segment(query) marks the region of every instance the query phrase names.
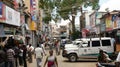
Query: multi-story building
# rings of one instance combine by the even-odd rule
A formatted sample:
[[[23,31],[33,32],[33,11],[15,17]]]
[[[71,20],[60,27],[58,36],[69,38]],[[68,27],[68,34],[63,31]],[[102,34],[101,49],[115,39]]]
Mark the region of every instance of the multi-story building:
[[[24,0],[25,4],[28,8],[26,11],[27,14],[30,15],[28,19],[27,20],[28,26],[31,32],[30,31],[31,35],[30,35],[32,39],[31,39],[30,43],[32,43],[34,45],[38,43],[40,41],[38,41],[40,37],[41,33],[42,32],[40,32],[42,27],[41,22],[42,24],[41,14],[38,4],[39,4],[38,0]]]
[[[56,23],[51,23],[49,24],[51,29],[50,28],[50,33],[52,38],[59,38],[60,37],[59,33],[60,35],[59,30],[60,32],[59,28],[59,25]]]
[[[94,11],[94,12],[90,14],[89,19],[90,17],[90,21],[89,26],[90,26],[89,31],[90,32],[89,35],[93,37],[97,37],[95,36],[99,37],[99,35],[101,32],[101,30],[106,30],[102,28],[105,28],[100,26],[104,26],[104,24],[102,24],[101,19],[101,17],[107,12],[98,12]]]
[[[3,34],[4,33],[4,35],[9,35],[10,34],[10,35],[15,35],[16,33],[15,32],[18,31],[16,29],[18,29],[20,26],[21,25],[21,22],[20,22],[20,13],[19,10],[17,10],[17,8],[14,7],[14,3],[16,3],[19,4],[17,2],[15,2],[13,0],[2,0],[2,1],[0,1],[0,6],[1,8],[0,8],[0,24],[1,26],[0,27],[4,29],[1,29]],[[19,7],[18,7],[19,8]],[[3,36],[3,35],[2,36]]]

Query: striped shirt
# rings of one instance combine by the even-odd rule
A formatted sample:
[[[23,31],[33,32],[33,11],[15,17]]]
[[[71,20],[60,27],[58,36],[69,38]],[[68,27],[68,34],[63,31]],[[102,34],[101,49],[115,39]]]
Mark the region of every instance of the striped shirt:
[[[14,61],[14,57],[15,53],[13,49],[8,49],[7,52],[7,60],[10,61]]]

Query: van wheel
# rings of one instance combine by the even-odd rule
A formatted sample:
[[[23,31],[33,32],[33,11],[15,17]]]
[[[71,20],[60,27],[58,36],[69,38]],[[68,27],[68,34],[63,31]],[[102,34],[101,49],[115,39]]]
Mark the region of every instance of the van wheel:
[[[70,62],[74,62],[77,61],[77,57],[76,54],[70,54],[69,56],[69,60]]]

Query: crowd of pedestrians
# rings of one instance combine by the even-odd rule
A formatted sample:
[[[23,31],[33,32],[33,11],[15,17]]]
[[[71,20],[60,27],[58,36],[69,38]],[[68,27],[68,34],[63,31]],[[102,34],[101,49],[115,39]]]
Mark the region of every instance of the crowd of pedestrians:
[[[26,57],[27,51],[26,45],[17,43],[16,40],[15,41],[12,37],[8,37],[3,41],[1,41],[0,46],[0,67],[15,67],[22,66],[27,67]]]
[[[37,67],[42,67],[41,65],[43,57],[44,56],[47,56],[47,57],[46,60],[44,63],[44,67],[46,66],[47,63],[47,67],[58,67],[57,59],[56,56],[53,55],[53,51],[55,47],[56,55],[59,55],[60,53],[60,40],[48,41],[47,42],[45,41],[42,42],[37,44],[36,47],[33,47],[32,44],[25,45],[24,43],[19,43],[11,37],[7,37],[7,38],[0,42],[0,67],[28,67],[27,64],[28,63],[32,63],[33,61],[33,54],[35,59],[36,59],[36,63]],[[47,45],[49,48],[49,52],[50,56],[49,54],[48,57],[46,53],[46,49]]]

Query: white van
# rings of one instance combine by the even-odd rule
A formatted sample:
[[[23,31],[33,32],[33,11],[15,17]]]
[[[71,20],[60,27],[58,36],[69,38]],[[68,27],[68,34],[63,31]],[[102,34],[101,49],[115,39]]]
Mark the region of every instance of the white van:
[[[97,55],[98,57],[99,51],[100,49],[105,50],[108,54],[112,54],[114,51],[114,47],[110,37],[103,37],[99,38],[88,38],[84,39],[86,38],[79,40],[81,41],[72,42],[74,43],[70,45],[70,44],[65,46],[64,50],[63,51],[62,56],[68,58],[69,60],[73,62],[80,58],[80,59],[84,59],[91,60],[89,59],[93,60],[97,60]]]

